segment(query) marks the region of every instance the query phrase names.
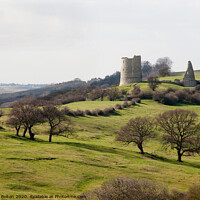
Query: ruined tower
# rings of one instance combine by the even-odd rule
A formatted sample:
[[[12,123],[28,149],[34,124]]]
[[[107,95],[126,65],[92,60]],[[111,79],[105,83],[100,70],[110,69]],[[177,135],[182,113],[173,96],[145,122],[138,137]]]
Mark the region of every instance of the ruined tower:
[[[135,56],[132,58],[122,57],[121,77],[120,78],[120,86],[123,85],[133,83],[141,82],[142,80],[141,63],[141,56]]]
[[[196,86],[197,83],[196,82],[194,73],[193,68],[191,61],[188,61],[188,66],[187,70],[184,75],[183,81],[183,85],[186,87],[192,87]]]

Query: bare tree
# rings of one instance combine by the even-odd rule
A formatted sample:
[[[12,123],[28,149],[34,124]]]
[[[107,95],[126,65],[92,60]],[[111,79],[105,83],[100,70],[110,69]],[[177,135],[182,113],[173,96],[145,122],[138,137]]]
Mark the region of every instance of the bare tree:
[[[66,131],[68,132],[72,131],[71,127],[71,123],[72,124],[70,119],[66,117],[65,112],[65,110],[60,110],[54,105],[46,105],[44,106],[43,107],[43,115],[46,120],[49,124],[50,128],[49,133],[49,142],[53,141],[52,140],[52,137],[53,135],[62,133]],[[64,126],[62,123],[63,121],[65,124]]]
[[[158,86],[160,83],[159,79],[157,79],[159,78],[155,76],[152,76],[148,77],[148,80],[149,88],[153,90],[154,92],[155,90]]]
[[[138,97],[141,92],[141,89],[140,88],[136,83],[133,87],[132,93],[134,97]]]
[[[173,63],[170,58],[166,57],[162,57],[164,58],[159,58],[156,62],[155,67],[154,65],[154,69],[156,72],[157,70],[160,76],[165,76],[170,75],[171,71],[172,63]]]
[[[126,125],[122,127],[116,136],[116,140],[128,143],[128,144],[132,142],[136,144],[137,145],[139,149],[141,154],[144,154],[143,146],[143,142],[150,138],[155,137],[154,126],[154,124],[151,119],[144,117],[138,117],[130,119],[130,120]]]
[[[106,94],[106,89],[101,88],[97,88],[93,90],[92,90],[89,95],[89,99],[94,100],[99,99],[99,97],[102,102]]]
[[[16,136],[19,136],[19,132],[22,124],[22,121],[16,116],[11,116],[6,122],[7,125],[13,126],[16,130]]]
[[[163,113],[158,115],[157,120],[157,124],[159,125],[160,129],[164,131],[163,139],[164,139],[166,145],[170,145],[172,149],[176,149],[177,151],[178,157],[178,161],[180,162],[182,161],[182,157],[185,152],[195,152],[199,153],[200,151],[200,123],[197,124],[197,117],[198,115],[193,111],[178,109],[171,111],[167,111]]]
[[[120,98],[120,94],[121,96],[119,89],[115,87],[107,90],[107,94],[109,98],[110,101],[114,101],[119,98]]]
[[[11,112],[10,113],[10,119],[8,120],[8,124],[13,125],[16,129],[17,133],[16,134],[18,135],[20,127],[23,125],[24,129],[23,137],[25,137],[27,130],[29,131],[30,139],[33,140],[35,135],[32,131],[32,127],[37,124],[41,122],[42,122],[42,118],[41,111],[34,102],[34,104],[33,104],[30,99],[24,99],[15,103]]]
[[[143,61],[142,64],[142,70],[141,68],[142,72],[142,77],[145,78],[149,76],[153,69],[153,65],[148,61]]]

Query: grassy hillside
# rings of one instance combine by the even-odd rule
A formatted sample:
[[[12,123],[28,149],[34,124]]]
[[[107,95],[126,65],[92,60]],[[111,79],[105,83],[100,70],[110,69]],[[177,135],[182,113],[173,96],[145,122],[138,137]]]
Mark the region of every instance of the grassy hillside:
[[[179,78],[178,79],[182,80],[184,75],[185,71],[181,71],[183,72],[172,72],[172,76],[173,74],[172,78],[174,76],[181,77]],[[196,70],[194,71],[196,79],[199,80],[200,80],[200,70]]]
[[[172,83],[161,83],[156,90],[158,91],[165,90],[169,88],[171,88],[184,89],[185,87]],[[137,83],[131,83],[133,84],[122,85],[124,86],[119,86],[117,87],[121,90],[122,89],[128,90],[126,91],[133,90],[133,86]],[[148,85],[148,83],[141,82],[143,83],[138,83],[137,84],[140,88],[142,90],[151,90]],[[166,78],[167,78],[168,77],[163,77]],[[164,79],[166,80],[168,79]]]
[[[143,178],[166,184],[171,188],[176,188],[185,191],[192,184],[199,183],[200,177],[200,160],[199,156],[183,156],[184,163],[178,163],[177,160],[176,152],[171,150],[165,150],[160,143],[160,137],[146,144],[144,150],[149,154],[140,155],[137,148],[133,145],[126,145],[114,141],[116,133],[130,118],[138,116],[156,116],[157,114],[166,110],[172,110],[178,108],[193,110],[200,114],[200,107],[192,105],[166,106],[150,100],[143,100],[142,103],[119,111],[114,115],[107,117],[100,116],[96,117],[89,116],[72,118],[76,130],[74,135],[69,138],[54,135],[52,143],[48,143],[48,136],[44,134],[44,126],[38,126],[33,130],[38,133],[34,142],[23,138],[14,136],[14,130],[7,127],[4,131],[0,131],[0,187],[1,195],[15,195],[19,194],[24,195],[67,195],[72,197],[70,199],[86,190],[98,187],[104,181],[117,176],[125,176],[133,178]],[[94,102],[83,102],[73,103],[68,105],[71,109],[104,108],[108,106],[116,104],[118,102],[105,102],[98,101]]]

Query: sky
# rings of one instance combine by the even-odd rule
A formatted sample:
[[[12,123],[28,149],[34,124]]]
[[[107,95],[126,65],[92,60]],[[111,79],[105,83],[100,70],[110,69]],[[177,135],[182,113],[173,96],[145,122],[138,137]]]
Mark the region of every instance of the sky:
[[[59,83],[79,78],[86,81],[95,77],[102,77],[113,74],[121,69],[121,57],[132,57],[135,55],[141,55],[143,61],[150,61],[153,65],[158,58],[169,57],[173,62],[172,71],[181,71],[186,70],[188,61],[191,60],[195,70],[200,69],[200,0],[87,0],[0,0],[0,68],[1,70],[0,83]]]

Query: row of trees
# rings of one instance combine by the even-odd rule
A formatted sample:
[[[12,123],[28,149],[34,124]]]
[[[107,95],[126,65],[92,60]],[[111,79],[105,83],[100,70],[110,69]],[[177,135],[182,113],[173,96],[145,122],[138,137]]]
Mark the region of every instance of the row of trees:
[[[48,123],[50,128],[49,129],[49,142],[53,141],[52,140],[52,136],[55,134],[59,134],[65,132],[71,133],[72,131],[72,123],[70,119],[66,116],[66,111],[65,109],[59,110],[57,106],[54,104],[47,103],[35,102],[31,100],[33,99],[25,99],[19,101],[14,104],[12,109],[9,115],[9,118],[6,123],[11,126],[13,126],[16,130],[16,136],[19,136],[19,132],[22,127],[23,129],[23,137],[25,137],[28,130],[28,132],[31,140],[34,140],[35,133],[33,133],[32,128],[36,125],[43,123]]]
[[[200,123],[197,122],[198,116],[194,111],[183,110],[181,109],[175,109],[177,110],[167,111],[158,115],[154,120],[148,117],[141,117],[133,118],[124,126],[120,130],[116,136],[116,140],[128,143],[135,143],[138,147],[141,153],[144,154],[143,143],[147,140],[156,136],[156,130],[162,131],[164,133],[162,138],[163,138],[164,145],[170,146],[172,149],[176,149],[178,157],[178,161],[181,162],[183,154],[187,152],[190,153],[200,153]]]

